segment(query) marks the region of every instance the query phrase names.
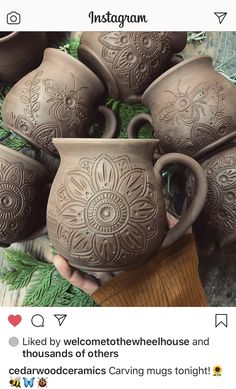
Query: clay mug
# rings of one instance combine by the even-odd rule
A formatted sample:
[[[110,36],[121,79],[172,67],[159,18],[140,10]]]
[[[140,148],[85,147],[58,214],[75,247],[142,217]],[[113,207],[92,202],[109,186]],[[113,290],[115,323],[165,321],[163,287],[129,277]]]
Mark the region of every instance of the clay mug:
[[[50,175],[46,168],[40,163],[32,159],[25,155],[1,145],[0,146],[0,246],[6,247],[13,243],[32,239],[41,235],[47,231],[46,224],[46,208],[50,187]]]
[[[2,110],[2,114],[4,125],[8,128],[24,138],[33,145],[56,156],[57,152],[51,140],[57,137],[86,137],[88,132],[90,123],[97,108],[98,101],[104,96],[105,89],[102,83],[94,73],[79,61],[68,54],[58,49],[49,48],[45,50],[43,60],[39,67],[22,78],[8,93],[3,103]],[[116,128],[110,124],[115,121],[113,112],[106,107],[100,106],[99,111],[103,113],[107,121],[107,130],[105,129],[104,137],[111,137],[116,135]]]
[[[113,271],[124,270],[145,262],[160,246],[167,247],[176,241],[196,219],[204,204],[207,191],[206,179],[200,165],[190,157],[175,153],[163,156],[158,160],[153,169],[153,154],[159,144],[159,140],[95,139],[53,139],[61,158],[61,164],[53,182],[49,198],[47,210],[47,223],[49,236],[53,245],[60,254],[64,256],[73,267],[91,271]],[[161,188],[161,177],[160,173],[163,168],[172,163],[180,163],[188,167],[192,171],[197,182],[197,193],[187,211],[180,219],[176,226],[167,232],[166,208]]]
[[[78,48],[78,55],[79,59],[98,75],[106,86],[110,96],[116,99],[131,101],[139,101],[141,96],[146,88],[167,68],[173,54],[183,50],[187,41],[187,32],[101,32],[92,32],[84,32],[81,36],[80,44]]]
[[[129,137],[133,138],[137,137],[137,133],[141,125],[147,121],[154,126],[154,136],[160,140],[161,147],[164,152],[178,152],[186,154],[194,158],[198,158],[208,153],[212,150],[235,137],[236,125],[236,111],[235,107],[236,93],[236,87],[230,81],[213,69],[211,56],[199,56],[184,61],[173,67],[158,78],[147,88],[142,97],[142,103],[150,109],[151,115],[143,114],[137,115],[132,121],[127,129]]]
[[[45,32],[0,32],[0,81],[15,82],[21,78],[40,64],[42,60],[44,51],[47,46],[47,36]]]
[[[199,218],[200,218],[201,222],[209,226],[208,230],[213,230],[221,255],[227,255],[231,254],[235,255],[236,243],[236,146],[229,146],[224,147],[223,149],[206,157],[200,162],[208,182],[208,190],[206,203]],[[187,184],[187,195],[190,202],[192,198],[195,190],[195,184],[193,176],[190,174]],[[196,227],[198,231],[201,228],[199,220]]]

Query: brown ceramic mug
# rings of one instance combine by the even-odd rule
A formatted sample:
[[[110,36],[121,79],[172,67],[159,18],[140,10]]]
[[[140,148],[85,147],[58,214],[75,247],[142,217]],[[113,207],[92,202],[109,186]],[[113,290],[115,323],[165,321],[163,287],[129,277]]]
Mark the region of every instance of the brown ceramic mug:
[[[40,163],[18,152],[1,145],[0,146],[0,246],[7,246],[12,243],[36,238],[46,232],[46,208],[48,196],[50,188],[50,175],[46,168]]]
[[[187,40],[187,32],[122,32],[95,32],[91,31],[82,33],[80,44],[78,48],[78,56],[81,61],[89,67],[97,74],[107,87],[109,95],[116,99],[135,101],[139,101],[142,94],[152,81],[167,69],[173,53],[177,53],[185,48]]]
[[[33,145],[47,152],[57,155],[57,151],[52,142],[52,139],[58,137],[86,137],[88,133],[93,116],[97,111],[97,106],[100,100],[104,97],[105,89],[102,83],[94,73],[79,61],[68,54],[56,49],[50,48],[45,50],[42,64],[36,69],[20,80],[8,93],[3,103],[2,110],[2,114],[4,125],[8,128],[24,138]],[[104,114],[107,122],[105,130],[104,137],[112,137],[117,135],[117,128],[111,125],[114,121],[114,113],[106,107],[100,106],[99,111]]]
[[[209,230],[214,232],[214,233],[221,255],[227,255],[231,254],[235,255],[236,241],[236,145],[229,145],[206,157],[200,162],[206,176],[208,183],[207,201],[196,225],[197,232],[201,227],[201,223],[209,226]],[[190,174],[187,184],[187,191],[188,199],[191,201],[195,191],[195,185],[194,178]]]
[[[42,60],[44,51],[47,46],[47,36],[45,32],[0,32],[0,81],[15,82],[32,70],[40,64]]]
[[[206,179],[200,165],[190,157],[175,153],[163,156],[158,160],[153,169],[153,154],[159,143],[157,140],[95,139],[53,139],[61,158],[61,164],[54,180],[50,193],[47,211],[47,221],[48,231],[52,244],[60,254],[64,256],[73,267],[91,271],[111,271],[124,270],[143,263],[161,246],[166,247],[175,242],[192,224],[200,212],[204,204],[207,191]],[[161,170],[168,165],[174,163],[180,163],[191,169],[198,183],[196,195],[188,209],[174,228],[167,231],[166,209],[161,187]]]
[[[143,114],[139,114],[131,121],[127,131],[130,138],[135,138],[140,127],[146,121],[153,125],[155,137],[160,140],[161,147],[164,152],[180,152],[196,158],[198,158],[234,138],[236,133],[236,111],[235,107],[236,93],[236,87],[230,81],[213,69],[211,56],[201,56],[186,60],[175,66],[163,74],[152,83],[143,94],[142,99],[142,103],[150,109],[151,115]]]

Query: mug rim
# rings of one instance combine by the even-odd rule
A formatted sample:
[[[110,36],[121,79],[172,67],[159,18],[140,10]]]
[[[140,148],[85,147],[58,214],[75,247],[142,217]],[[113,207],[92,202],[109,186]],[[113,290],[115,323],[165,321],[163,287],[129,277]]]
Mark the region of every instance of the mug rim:
[[[2,149],[4,153],[5,152],[15,156],[17,158],[19,158],[30,164],[36,165],[34,166],[43,170],[45,170],[49,175],[49,172],[45,165],[38,161],[24,154],[10,148],[2,144],[0,144],[0,159],[3,158],[5,158],[1,155],[1,151]]]
[[[74,57],[66,52],[63,51],[57,48],[56,48],[49,47],[44,50],[44,59],[47,59],[49,53],[54,53],[54,55],[67,59],[72,63],[73,63],[78,67],[82,68],[85,71],[97,81],[101,84],[105,91],[105,87],[104,85],[98,76],[89,68],[79,59]]]
[[[200,56],[197,56],[186,59],[173,67],[166,71],[154,80],[148,87],[144,92],[142,96],[142,101],[143,103],[145,99],[152,89],[164,79],[168,76],[173,73],[180,68],[193,62],[195,62],[201,60],[207,60],[212,63],[212,57],[208,55],[204,55]]]
[[[136,139],[118,138],[120,139],[114,138],[63,138],[53,138],[53,142],[55,145],[58,144],[64,145],[69,144],[91,143],[96,144],[102,144],[106,143],[113,144],[123,144],[121,145],[128,144],[137,144],[139,143],[144,145],[145,144],[157,143],[155,144],[157,145],[161,144],[159,139]]]
[[[13,37],[19,34],[19,33],[18,31],[15,31],[11,32],[7,35],[1,38],[0,37],[0,42],[4,42],[7,41]],[[7,30],[6,33],[8,32]]]

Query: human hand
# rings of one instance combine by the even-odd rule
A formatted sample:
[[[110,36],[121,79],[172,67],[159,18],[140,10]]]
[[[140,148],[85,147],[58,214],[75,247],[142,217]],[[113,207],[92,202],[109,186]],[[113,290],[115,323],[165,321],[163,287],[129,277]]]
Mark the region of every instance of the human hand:
[[[105,272],[99,272],[85,273],[79,270],[72,267],[68,264],[67,260],[60,255],[56,255],[53,259],[53,263],[57,270],[62,276],[74,286],[81,289],[87,294],[91,295],[100,287],[104,285],[109,281],[116,275],[120,274],[120,272],[113,273]],[[169,229],[173,228],[178,221],[175,217],[167,212],[167,221]],[[186,234],[191,233],[191,227],[186,233]]]

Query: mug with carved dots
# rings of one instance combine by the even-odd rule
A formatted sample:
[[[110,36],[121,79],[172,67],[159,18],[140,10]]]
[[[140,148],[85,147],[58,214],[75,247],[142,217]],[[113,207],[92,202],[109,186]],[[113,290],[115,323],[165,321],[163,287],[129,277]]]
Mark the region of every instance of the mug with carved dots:
[[[207,190],[206,179],[200,166],[197,162],[186,156],[178,154],[170,154],[162,157],[158,160],[153,169],[153,155],[160,141],[155,140],[99,139],[55,139],[54,142],[59,152],[61,159],[61,164],[53,183],[50,194],[47,211],[47,222],[49,235],[53,245],[59,253],[65,257],[72,266],[85,270],[108,271],[123,270],[143,263],[156,251],[161,247],[169,246],[182,235],[198,216],[204,204]],[[186,213],[172,230],[167,231],[166,210],[161,188],[161,169],[172,163],[181,163],[190,168],[198,183],[198,191]]]

